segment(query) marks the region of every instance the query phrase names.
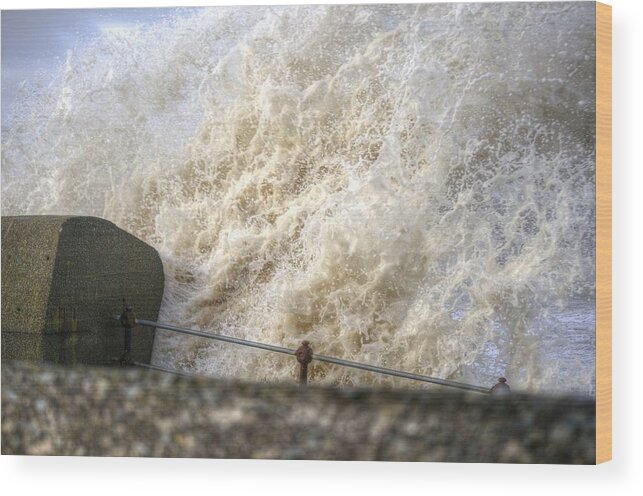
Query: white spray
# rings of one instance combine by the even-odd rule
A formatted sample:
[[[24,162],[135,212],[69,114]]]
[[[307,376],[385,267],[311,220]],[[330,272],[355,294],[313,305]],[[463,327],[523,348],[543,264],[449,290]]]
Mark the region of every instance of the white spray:
[[[503,373],[517,389],[593,393],[594,369],[594,4],[460,4],[209,9],[132,31],[108,33],[71,52],[51,84],[24,95],[12,128],[2,140],[2,214],[84,214],[105,217],[157,247],[164,262],[167,284],[160,320],[295,348],[305,338],[319,353],[489,386]],[[256,380],[291,380],[295,373],[294,359],[160,332],[153,357],[156,363],[189,371]],[[414,386],[409,382],[315,363],[313,383]]]

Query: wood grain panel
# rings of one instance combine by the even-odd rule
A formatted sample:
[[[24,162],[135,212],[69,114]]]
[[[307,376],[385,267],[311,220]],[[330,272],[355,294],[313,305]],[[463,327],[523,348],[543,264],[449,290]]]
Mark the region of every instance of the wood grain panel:
[[[612,11],[611,6],[596,2],[596,251],[596,415],[596,462],[601,463],[612,459],[612,454],[612,314],[611,223],[612,185],[611,181],[612,95],[611,67],[612,61]]]

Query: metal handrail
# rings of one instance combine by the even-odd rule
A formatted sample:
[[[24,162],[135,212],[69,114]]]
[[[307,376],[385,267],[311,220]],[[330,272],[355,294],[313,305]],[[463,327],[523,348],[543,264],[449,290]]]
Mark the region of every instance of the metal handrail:
[[[312,359],[319,361],[376,373],[424,382],[486,394],[490,393],[490,389],[484,387],[423,375],[406,372],[348,360],[325,355],[313,354]],[[289,355],[296,355],[303,368],[304,364],[299,358],[298,351],[292,349],[215,333],[210,333],[142,319],[136,318],[134,322],[139,325],[163,329],[183,334],[221,341],[233,344],[241,345]],[[137,365],[152,369],[175,373],[177,372],[146,364],[134,363]],[[304,342],[306,348],[308,343]],[[305,385],[305,376],[303,382]]]
[[[134,361],[130,364],[138,367],[167,373],[179,376],[191,378],[196,377],[200,377],[186,372],[180,371],[157,366],[140,362]]]

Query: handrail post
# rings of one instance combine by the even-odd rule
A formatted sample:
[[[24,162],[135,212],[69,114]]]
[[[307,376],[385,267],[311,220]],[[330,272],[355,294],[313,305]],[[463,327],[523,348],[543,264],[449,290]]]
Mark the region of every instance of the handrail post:
[[[124,351],[119,360],[120,364],[124,366],[132,364],[131,355],[131,343],[132,329],[136,324],[136,317],[131,306],[127,306],[125,299],[123,299],[123,312],[119,318],[120,323],[124,328]]]
[[[300,365],[299,374],[299,386],[307,386],[308,365],[313,359],[313,350],[309,345],[310,343],[308,341],[304,340],[299,348],[296,350],[295,355]]]
[[[490,393],[497,395],[508,394],[512,391],[507,383],[507,379],[503,377],[500,377],[497,384],[493,386],[490,390]]]

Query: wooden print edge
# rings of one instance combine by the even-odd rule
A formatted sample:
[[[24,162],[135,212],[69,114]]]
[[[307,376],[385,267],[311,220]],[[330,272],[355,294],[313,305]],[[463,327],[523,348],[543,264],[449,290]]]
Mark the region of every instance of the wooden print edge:
[[[611,243],[612,189],[612,79],[612,6],[596,2],[596,464],[612,460],[612,269],[611,265],[612,249]]]

